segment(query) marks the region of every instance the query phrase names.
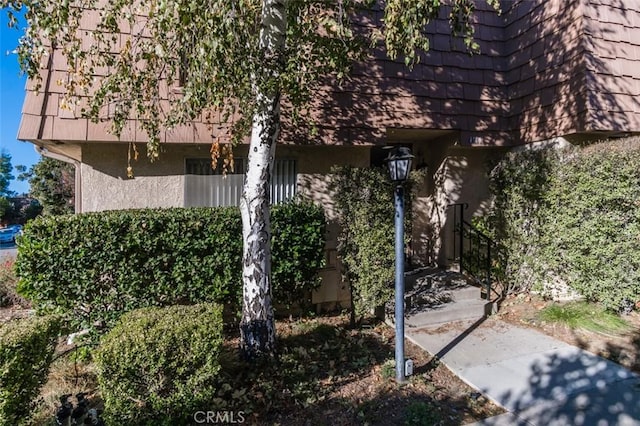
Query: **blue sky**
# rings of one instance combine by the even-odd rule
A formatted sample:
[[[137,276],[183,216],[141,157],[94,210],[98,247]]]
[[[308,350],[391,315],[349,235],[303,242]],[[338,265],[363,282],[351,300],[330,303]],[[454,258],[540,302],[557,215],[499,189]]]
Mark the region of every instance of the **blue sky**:
[[[20,121],[26,78],[20,75],[20,71],[16,55],[11,53],[15,48],[22,32],[13,28],[8,28],[8,20],[6,11],[0,9],[0,147],[7,150],[12,155],[12,166],[23,165],[28,167],[37,162],[40,157],[35,151],[31,143],[21,142],[16,139]],[[29,187],[27,182],[19,182],[15,179],[9,188],[19,193],[28,192]],[[15,169],[13,175],[17,176]]]

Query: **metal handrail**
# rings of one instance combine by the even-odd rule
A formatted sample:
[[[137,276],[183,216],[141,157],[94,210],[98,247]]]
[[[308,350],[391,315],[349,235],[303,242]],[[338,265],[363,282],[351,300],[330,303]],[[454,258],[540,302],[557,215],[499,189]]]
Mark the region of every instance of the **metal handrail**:
[[[454,207],[454,258],[459,258],[459,273],[466,272],[474,278],[480,284],[484,283],[487,299],[490,299],[493,281],[492,266],[492,246],[497,245],[491,238],[464,219],[464,210],[468,209],[468,203],[457,203],[448,205],[448,207]],[[474,272],[473,260],[475,260],[478,270]],[[464,262],[468,260],[468,265]],[[471,257],[475,255],[475,259]]]

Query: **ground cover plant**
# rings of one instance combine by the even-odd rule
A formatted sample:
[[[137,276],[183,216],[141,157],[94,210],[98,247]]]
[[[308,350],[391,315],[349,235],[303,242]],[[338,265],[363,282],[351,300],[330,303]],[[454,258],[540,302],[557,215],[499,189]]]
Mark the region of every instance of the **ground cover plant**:
[[[553,322],[563,324],[573,329],[582,329],[593,332],[614,335],[619,335],[632,330],[632,326],[622,318],[598,305],[585,302],[572,302],[563,304],[555,303],[546,307],[539,312],[539,318],[543,321]]]

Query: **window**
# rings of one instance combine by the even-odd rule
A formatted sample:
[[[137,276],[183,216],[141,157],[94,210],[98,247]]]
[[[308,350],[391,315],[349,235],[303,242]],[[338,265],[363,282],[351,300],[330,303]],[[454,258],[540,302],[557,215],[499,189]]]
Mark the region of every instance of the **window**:
[[[187,159],[185,165],[185,206],[238,206],[240,201],[244,179],[244,172],[246,168],[246,158],[234,158],[235,167],[233,173],[227,173],[226,177],[222,176],[221,166],[215,170],[211,169],[211,159]],[[295,160],[287,159],[276,159],[271,180],[270,200],[272,204],[278,204],[293,198],[296,192],[297,173]]]

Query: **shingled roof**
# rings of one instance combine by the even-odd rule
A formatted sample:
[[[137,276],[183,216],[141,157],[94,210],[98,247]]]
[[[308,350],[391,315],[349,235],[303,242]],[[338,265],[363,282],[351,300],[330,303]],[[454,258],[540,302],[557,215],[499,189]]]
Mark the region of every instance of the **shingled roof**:
[[[409,71],[402,63],[387,59],[381,50],[376,51],[373,58],[354,67],[352,77],[339,87],[330,85],[319,91],[314,111],[320,130],[318,141],[325,144],[386,144],[389,129],[435,129],[460,131],[460,144],[474,146],[502,146],[520,144],[562,135],[605,132],[640,132],[640,65],[640,2],[624,2],[620,0],[526,0],[504,1],[500,16],[479,0],[478,4],[476,37],[482,53],[470,57],[451,35],[446,19],[435,20],[427,29],[432,35],[431,50],[423,55],[419,64]],[[118,141],[106,131],[109,123],[92,123],[75,112],[59,108],[63,88],[55,83],[66,75],[67,63],[57,50],[51,56],[48,69],[42,69],[46,91],[38,96],[28,85],[18,137],[23,140],[85,142]],[[176,143],[211,142],[211,130],[201,121],[166,132],[163,141]],[[131,120],[120,140],[145,142],[146,134]],[[283,142],[298,143],[303,136],[284,121]],[[375,10],[362,25],[375,25],[380,22],[381,12]],[[87,16],[85,26],[90,29],[95,17]]]

